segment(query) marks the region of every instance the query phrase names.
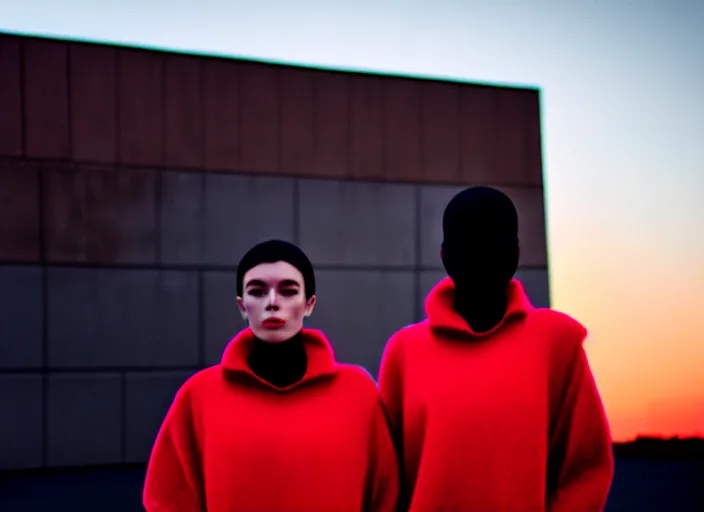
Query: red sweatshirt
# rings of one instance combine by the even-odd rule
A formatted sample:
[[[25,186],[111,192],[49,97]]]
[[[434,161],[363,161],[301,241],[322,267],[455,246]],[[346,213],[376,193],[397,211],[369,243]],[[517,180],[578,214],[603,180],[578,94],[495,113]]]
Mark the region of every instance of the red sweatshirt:
[[[277,388],[256,376],[246,363],[253,340],[251,329],[244,329],[228,346],[220,364],[201,371],[189,379],[178,392],[158,435],[150,458],[143,495],[143,502],[147,512],[289,512],[392,512],[398,493],[398,465],[376,384],[368,373],[356,366],[337,364],[325,336],[319,331],[304,328],[303,335],[308,361],[306,374],[302,380],[285,388]]]
[[[502,323],[487,333],[475,334],[453,308],[454,283],[447,277],[432,290],[426,300],[427,320],[398,331],[388,342],[382,361],[379,386],[403,460],[405,478],[400,506],[413,512],[451,511],[456,512],[587,512],[603,510],[613,475],[612,444],[608,424],[582,344],[587,331],[572,318],[549,309],[534,309],[517,279],[509,284],[509,306]]]

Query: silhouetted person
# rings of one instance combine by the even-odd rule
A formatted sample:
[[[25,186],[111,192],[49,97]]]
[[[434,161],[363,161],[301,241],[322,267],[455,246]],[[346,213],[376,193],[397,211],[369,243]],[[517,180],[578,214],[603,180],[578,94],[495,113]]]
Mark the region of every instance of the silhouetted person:
[[[441,257],[449,276],[436,285],[426,298],[426,320],[400,330],[387,342],[380,370],[379,383],[403,466],[401,509],[416,512],[450,511],[457,512],[587,512],[603,510],[613,475],[612,444],[607,419],[582,346],[587,331],[574,319],[550,309],[533,308],[520,282],[513,278],[519,259],[518,218],[514,205],[505,194],[485,186],[463,190],[450,201],[444,213]]]
[[[158,434],[150,458],[142,500],[147,512],[220,512],[243,511],[282,512],[392,512],[398,496],[398,464],[384,412],[373,378],[360,367],[336,363],[329,341],[321,331],[302,327],[304,318],[312,314],[316,301],[314,272],[308,257],[295,244],[274,240],[255,245],[238,263],[237,304],[249,326],[238,333],[225,349],[221,363],[193,375],[178,392]],[[340,315],[355,314],[351,311],[338,311]]]

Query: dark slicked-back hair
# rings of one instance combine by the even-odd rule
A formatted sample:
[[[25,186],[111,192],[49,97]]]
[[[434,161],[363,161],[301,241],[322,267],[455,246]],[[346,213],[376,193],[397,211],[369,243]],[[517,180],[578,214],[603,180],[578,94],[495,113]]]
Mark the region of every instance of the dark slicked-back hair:
[[[290,264],[299,270],[303,276],[305,293],[306,298],[309,299],[315,294],[315,277],[313,268],[309,259],[301,249],[292,243],[280,240],[269,240],[256,245],[249,250],[242,258],[238,265],[237,272],[237,296],[243,296],[244,280],[245,273],[259,264],[268,263],[274,263],[279,261],[283,261]]]

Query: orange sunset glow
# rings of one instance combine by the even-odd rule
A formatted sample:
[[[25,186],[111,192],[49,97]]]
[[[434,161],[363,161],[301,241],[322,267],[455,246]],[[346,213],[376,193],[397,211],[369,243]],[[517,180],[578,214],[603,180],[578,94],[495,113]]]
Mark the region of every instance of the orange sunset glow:
[[[587,352],[609,417],[614,438],[618,441],[630,440],[637,435],[676,436],[704,436],[704,353],[703,332],[704,306],[700,295],[704,281],[695,261],[636,243],[621,246],[595,242],[589,248],[582,232],[568,233],[568,227],[558,220],[553,220],[553,232],[565,229],[559,242],[552,245],[551,294],[554,307],[569,312],[590,328]]]

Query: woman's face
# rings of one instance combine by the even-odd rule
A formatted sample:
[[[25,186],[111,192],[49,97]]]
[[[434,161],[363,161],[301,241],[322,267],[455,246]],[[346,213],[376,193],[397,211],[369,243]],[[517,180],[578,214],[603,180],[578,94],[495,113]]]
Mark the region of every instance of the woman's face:
[[[254,334],[263,341],[273,343],[283,342],[291,338],[301,330],[304,318],[312,313],[316,299],[315,295],[306,300],[303,277],[300,271],[289,263],[280,261],[273,263],[264,263],[256,266],[245,273],[243,281],[243,297],[237,297],[238,305]]]

